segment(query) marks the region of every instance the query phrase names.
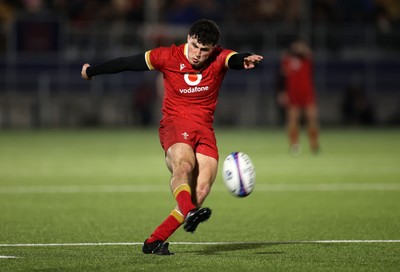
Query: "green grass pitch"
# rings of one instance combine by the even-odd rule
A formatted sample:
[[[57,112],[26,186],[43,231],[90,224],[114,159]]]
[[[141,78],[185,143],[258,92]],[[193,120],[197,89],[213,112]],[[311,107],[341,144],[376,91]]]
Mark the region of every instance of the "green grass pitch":
[[[286,134],[282,129],[216,129],[220,152],[220,164],[229,152],[240,150],[248,154],[256,167],[257,178],[254,192],[246,198],[240,199],[231,196],[223,184],[220,172],[205,205],[213,209],[213,214],[209,221],[200,225],[195,234],[189,234],[180,229],[170,238],[170,249],[177,254],[173,256],[145,255],[141,253],[141,244],[151,232],[169,213],[175,203],[168,188],[169,174],[165,166],[156,128],[147,130],[133,129],[95,130],[0,130],[0,271],[400,271],[400,129],[326,129],[321,132],[322,153],[314,155],[307,150],[307,138],[302,134],[303,153],[295,158],[288,153]]]

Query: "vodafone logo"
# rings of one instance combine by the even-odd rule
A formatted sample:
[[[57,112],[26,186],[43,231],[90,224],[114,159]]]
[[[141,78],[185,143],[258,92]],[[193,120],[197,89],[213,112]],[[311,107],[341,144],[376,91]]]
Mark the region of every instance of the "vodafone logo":
[[[195,74],[197,73],[185,73],[184,75],[184,79],[186,83],[190,86],[195,86],[197,85],[201,82],[202,78],[202,77],[201,73]]]
[[[179,89],[180,93],[184,94],[195,93],[205,92],[209,90],[209,86],[196,86],[201,82],[202,78],[202,74],[200,73],[185,73],[184,75],[184,79],[186,83],[190,86],[193,86],[186,89]]]

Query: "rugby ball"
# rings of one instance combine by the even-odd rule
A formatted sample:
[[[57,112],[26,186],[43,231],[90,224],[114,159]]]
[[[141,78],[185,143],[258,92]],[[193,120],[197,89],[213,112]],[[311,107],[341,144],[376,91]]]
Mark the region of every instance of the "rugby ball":
[[[255,185],[255,168],[249,156],[242,152],[233,152],[228,155],[224,161],[223,166],[223,180],[227,188],[234,196],[239,197],[245,197],[249,195],[253,190]]]

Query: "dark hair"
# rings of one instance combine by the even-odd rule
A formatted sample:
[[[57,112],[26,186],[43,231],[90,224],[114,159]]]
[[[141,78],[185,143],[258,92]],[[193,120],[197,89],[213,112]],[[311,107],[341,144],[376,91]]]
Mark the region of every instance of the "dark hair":
[[[195,37],[200,44],[207,45],[212,44],[210,45],[215,45],[218,43],[220,36],[220,31],[218,26],[214,21],[206,19],[202,19],[195,21],[191,26],[189,32],[190,37]]]

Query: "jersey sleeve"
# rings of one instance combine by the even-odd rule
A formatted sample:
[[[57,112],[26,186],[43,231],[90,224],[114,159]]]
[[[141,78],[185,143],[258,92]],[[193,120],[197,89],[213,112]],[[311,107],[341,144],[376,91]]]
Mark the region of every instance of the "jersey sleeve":
[[[162,71],[162,70],[166,63],[170,55],[168,51],[168,48],[161,47],[150,50],[148,50],[145,54],[145,60],[147,65],[150,70],[157,70]]]

